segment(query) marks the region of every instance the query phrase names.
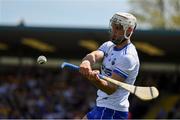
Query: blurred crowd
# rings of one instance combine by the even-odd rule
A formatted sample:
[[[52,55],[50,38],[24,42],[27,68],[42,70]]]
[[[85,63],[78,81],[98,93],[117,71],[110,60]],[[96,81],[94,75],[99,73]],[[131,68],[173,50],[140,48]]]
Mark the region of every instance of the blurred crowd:
[[[0,118],[25,118],[29,119],[33,118],[44,119],[54,119],[58,118],[67,119],[75,119],[81,118],[95,105],[96,93],[97,89],[86,80],[77,72],[72,71],[65,69],[64,70],[47,68],[41,68],[36,66],[32,67],[27,67],[10,67],[0,68]],[[180,79],[180,75],[172,73],[166,74],[162,73],[154,73],[144,72],[138,76],[136,84],[143,85],[153,85],[157,86],[159,90],[171,93],[180,93],[180,87],[178,87]],[[149,102],[150,104],[144,103],[135,97],[136,96],[131,95],[130,98],[131,104],[130,110],[130,114],[129,118],[141,118],[147,110],[155,101]],[[166,118],[180,118],[178,113],[180,113],[180,106],[178,102],[170,112],[166,114]]]
[[[64,71],[58,70],[54,71],[52,70],[33,67],[29,68],[25,67],[20,69],[16,68],[12,69],[7,72],[1,70],[0,79],[0,118],[58,118],[80,118],[90,109],[94,106],[96,94],[94,94],[96,90],[79,75],[79,73],[65,70]]]

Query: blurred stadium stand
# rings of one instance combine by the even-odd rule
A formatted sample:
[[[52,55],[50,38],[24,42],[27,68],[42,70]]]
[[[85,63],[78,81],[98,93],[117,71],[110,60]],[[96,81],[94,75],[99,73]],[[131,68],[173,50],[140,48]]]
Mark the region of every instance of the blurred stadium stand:
[[[0,118],[77,118],[81,118],[90,109],[95,105],[96,89],[82,77],[79,73],[67,70],[62,70],[57,66],[64,61],[68,61],[77,64],[79,64],[81,58],[87,53],[98,48],[98,46],[109,39],[108,29],[96,29],[74,28],[57,28],[35,27],[29,27],[20,25],[22,26],[0,26],[0,87]],[[147,86],[156,85],[160,92],[160,96],[155,100],[143,102],[131,94],[130,98],[131,103],[130,110],[130,114],[129,118],[180,118],[180,93],[180,65],[179,67],[180,56],[178,48],[180,44],[180,31],[150,30],[143,31],[137,30],[133,36],[132,41],[136,46],[138,51],[141,63],[141,67],[139,75],[135,84]],[[45,65],[40,65],[36,64],[36,58],[40,55],[45,55],[48,59],[48,63]]]

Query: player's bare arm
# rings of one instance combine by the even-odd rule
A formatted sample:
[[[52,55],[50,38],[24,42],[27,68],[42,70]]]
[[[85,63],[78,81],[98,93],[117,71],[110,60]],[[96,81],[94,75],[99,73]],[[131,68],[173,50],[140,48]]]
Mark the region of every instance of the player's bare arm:
[[[86,55],[83,59],[80,65],[80,73],[86,77],[87,77],[92,74],[92,67],[91,66],[97,62],[103,59],[104,55],[105,54],[101,51],[98,50],[94,51]]]
[[[104,53],[102,51],[96,50],[98,51],[94,51],[89,54],[86,55],[83,59],[81,64],[80,65],[80,73],[82,74],[99,89],[100,89],[108,94],[111,94],[115,92],[118,87],[117,86],[117,85],[111,83],[104,80],[100,80],[100,78],[96,75],[100,73],[99,72],[98,70],[92,70],[91,66],[95,63],[103,59]],[[125,79],[115,74],[112,74],[112,78],[119,80],[119,81],[123,81]]]
[[[118,88],[118,86],[114,84],[104,80],[101,79],[96,75],[100,72],[93,71],[93,73],[92,77],[88,78],[98,89],[100,89],[109,95],[114,93]],[[113,73],[111,77],[112,78],[117,80],[118,81],[124,81],[125,79],[118,75],[114,73]]]

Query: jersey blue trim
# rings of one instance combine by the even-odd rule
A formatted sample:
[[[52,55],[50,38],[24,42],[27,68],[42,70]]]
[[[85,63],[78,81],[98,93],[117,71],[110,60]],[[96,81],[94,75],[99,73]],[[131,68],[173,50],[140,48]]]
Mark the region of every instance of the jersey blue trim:
[[[125,52],[125,56],[127,54],[127,50],[128,46],[126,46]]]
[[[98,49],[98,50],[103,52],[104,53],[106,52],[101,49]]]
[[[116,45],[113,49],[116,51],[120,51],[126,47],[131,44],[131,42],[125,45],[125,46],[121,48],[117,48]]]
[[[115,69],[114,71],[113,69],[113,72],[121,76],[126,79],[128,76],[122,73],[122,72]]]
[[[117,67],[115,67],[116,70],[121,72],[127,76],[128,76],[128,73],[124,72],[124,71]]]

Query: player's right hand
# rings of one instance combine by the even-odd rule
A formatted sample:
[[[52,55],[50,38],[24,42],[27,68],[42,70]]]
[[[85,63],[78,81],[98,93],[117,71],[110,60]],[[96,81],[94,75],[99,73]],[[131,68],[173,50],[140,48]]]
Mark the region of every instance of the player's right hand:
[[[92,69],[89,61],[86,60],[82,62],[79,66],[80,67],[79,72],[86,77],[90,76],[91,72],[92,74]]]

